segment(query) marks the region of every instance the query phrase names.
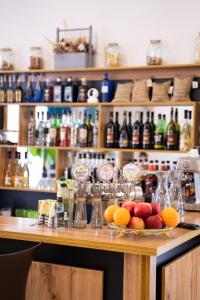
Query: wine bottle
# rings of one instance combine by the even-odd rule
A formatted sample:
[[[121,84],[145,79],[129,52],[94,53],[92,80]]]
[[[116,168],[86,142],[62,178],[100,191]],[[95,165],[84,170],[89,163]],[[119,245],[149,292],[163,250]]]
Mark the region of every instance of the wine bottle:
[[[139,120],[139,112],[136,112],[136,120],[133,125],[132,130],[132,148],[135,149],[140,149],[142,148],[141,139],[141,124]],[[143,128],[142,129],[143,131]]]
[[[180,150],[183,151],[189,151],[191,148],[191,136],[190,127],[188,121],[188,110],[184,110],[184,123],[182,129],[181,127],[180,142]]]
[[[154,148],[154,144],[155,142],[154,138],[155,134],[156,126],[154,122],[154,112],[151,112],[151,121],[150,121],[152,128],[152,148]]]
[[[144,123],[143,132],[143,149],[151,149],[152,147],[152,127],[150,121],[150,113],[148,110],[147,113],[146,122]]]
[[[142,149],[143,137],[143,130],[144,126],[143,121],[143,112],[140,112],[140,141],[141,147]]]
[[[180,135],[180,126],[178,120],[178,110],[176,107],[175,114],[175,118],[176,132],[176,149],[179,150]]]
[[[176,129],[176,125],[173,118],[174,116],[174,111],[172,106],[171,110],[171,114],[170,121],[167,126],[166,141],[166,149],[169,150],[176,150],[176,142],[177,144],[176,137],[177,136]]]
[[[164,129],[163,127],[162,118],[161,114],[158,114],[158,121],[155,132],[154,144],[154,148],[158,150],[163,149],[164,149]]]
[[[84,114],[84,120],[82,124],[81,124],[79,128],[78,133],[79,139],[78,137],[79,142],[79,146],[82,147],[87,147],[88,145],[88,137],[89,129],[87,123],[87,117],[85,112]]]
[[[6,102],[6,97],[4,85],[3,76],[0,76],[0,103],[2,103]]]
[[[79,86],[78,93],[78,97],[77,102],[87,102],[87,96],[88,88],[86,78],[81,78],[81,85]]]
[[[114,145],[115,143],[114,147],[116,148],[119,148],[119,141],[120,131],[119,116],[119,112],[116,112],[115,115],[115,125],[114,123],[115,132],[114,137],[115,135],[115,141]]]
[[[89,114],[88,123],[88,146],[91,147],[93,146],[93,126],[94,128],[93,123],[92,116],[93,115]]]
[[[132,112],[129,112],[128,115],[128,136],[129,144],[129,148],[132,148]]]
[[[99,123],[99,114],[98,109],[95,114],[95,119],[93,129],[93,147],[96,147],[94,148],[98,147],[98,139]]]
[[[113,148],[115,145],[115,126],[113,120],[113,112],[110,112],[109,122],[107,124],[105,130],[105,147],[109,148]]]
[[[119,143],[119,147],[122,148],[126,148],[124,149],[128,148],[129,144],[129,136],[127,122],[127,115],[126,110],[123,115],[124,115],[124,118],[122,127],[120,131]]]
[[[20,74],[17,81],[17,86],[14,93],[14,98],[16,103],[21,103],[23,99],[23,90],[21,84],[21,79]]]

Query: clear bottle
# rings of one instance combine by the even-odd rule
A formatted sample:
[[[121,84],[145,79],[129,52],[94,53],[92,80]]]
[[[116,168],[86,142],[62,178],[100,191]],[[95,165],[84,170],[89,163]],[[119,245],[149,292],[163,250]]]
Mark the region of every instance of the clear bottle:
[[[8,151],[8,161],[6,170],[4,180],[4,185],[6,186],[10,186],[10,187],[14,185],[13,180],[13,173],[12,158],[12,152],[10,151]]]
[[[4,85],[3,76],[0,76],[0,103],[2,103],[6,102],[6,95]]]
[[[23,91],[21,81],[21,77],[19,74],[17,81],[17,86],[14,93],[14,98],[16,103],[21,103],[23,100]]]
[[[29,119],[28,123],[27,134],[28,146],[32,146],[35,145],[35,128],[36,124],[35,123],[33,111],[30,111]]]
[[[98,139],[99,123],[99,113],[97,110],[95,114],[95,119],[93,127],[93,147],[96,148],[98,147]]]
[[[189,151],[191,148],[192,143],[191,139],[191,135],[190,126],[188,122],[188,110],[185,110],[184,113],[184,123],[181,129],[180,138],[180,150],[183,151]]]
[[[17,187],[22,187],[23,185],[23,169],[21,165],[21,155],[18,151],[17,153],[17,157],[16,162],[17,160],[14,173],[14,186]]]
[[[42,110],[42,115],[41,119],[39,123],[38,129],[39,135],[39,144],[40,146],[44,146],[45,142],[44,144],[44,134],[45,124],[44,117],[44,113]]]
[[[29,171],[27,159],[27,152],[25,152],[25,160],[23,168],[23,187],[29,187]]]
[[[8,87],[6,93],[7,104],[8,103],[13,103],[14,101],[14,91],[12,82],[12,78],[13,77],[9,76],[8,83]]]
[[[147,56],[147,65],[161,65],[163,62],[162,55],[162,51],[161,40],[151,40],[149,46],[148,45]]]

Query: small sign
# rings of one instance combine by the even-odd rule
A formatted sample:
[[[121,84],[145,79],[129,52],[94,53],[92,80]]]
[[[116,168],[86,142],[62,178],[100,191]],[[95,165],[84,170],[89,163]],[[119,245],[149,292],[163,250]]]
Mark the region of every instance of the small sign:
[[[132,163],[130,163],[126,165],[123,168],[123,175],[124,179],[128,181],[129,182],[131,182],[139,179],[139,175],[140,171],[138,167],[134,164]]]
[[[111,181],[113,179],[114,175],[114,169],[112,165],[108,163],[104,163],[106,164],[102,164],[98,169],[98,176],[100,180],[105,181]]]
[[[86,165],[81,163],[77,163],[77,165],[76,163],[72,169],[72,176],[74,180],[80,181],[82,182],[87,180],[89,176],[89,169]]]

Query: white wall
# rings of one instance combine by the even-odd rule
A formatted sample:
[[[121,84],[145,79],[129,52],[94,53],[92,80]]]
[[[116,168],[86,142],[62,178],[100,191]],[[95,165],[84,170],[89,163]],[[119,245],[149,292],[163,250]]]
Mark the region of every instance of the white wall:
[[[145,64],[146,47],[150,39],[161,38],[163,41],[165,52],[165,63],[188,63],[192,62],[193,56],[194,40],[200,29],[200,0],[194,0],[126,0],[62,0],[0,0],[0,47],[10,46],[14,49],[16,57],[15,59],[17,68],[22,68],[26,66],[26,62],[27,52],[30,46],[41,45],[44,51],[46,66],[51,68],[52,64],[52,54],[51,47],[45,39],[44,36],[55,40],[56,26],[62,26],[62,20],[65,19],[70,27],[93,25],[97,38],[98,49],[97,58],[97,66],[103,66],[104,62],[104,47],[107,42],[119,42],[122,48],[124,65],[141,65]]]

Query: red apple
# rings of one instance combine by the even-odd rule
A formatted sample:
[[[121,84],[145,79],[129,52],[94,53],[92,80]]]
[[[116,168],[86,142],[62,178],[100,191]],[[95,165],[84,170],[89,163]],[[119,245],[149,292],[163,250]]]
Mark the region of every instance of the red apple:
[[[155,215],[160,213],[160,204],[155,202],[153,202],[151,203],[152,211],[152,215]]]
[[[139,217],[144,219],[151,215],[152,215],[152,208],[150,204],[148,203],[141,202],[143,203],[137,203],[134,210],[134,215],[137,217]]]
[[[136,217],[132,217],[128,225],[127,226],[128,228],[137,229],[143,229],[145,226],[143,219]]]
[[[121,206],[121,207],[126,208],[128,209],[131,214],[135,213],[134,212],[134,210],[136,203],[135,202],[127,201],[125,201]]]
[[[145,223],[145,228],[152,229],[159,229],[163,227],[163,223],[162,219],[159,214],[155,214],[157,215],[148,216],[150,217],[146,218]]]

